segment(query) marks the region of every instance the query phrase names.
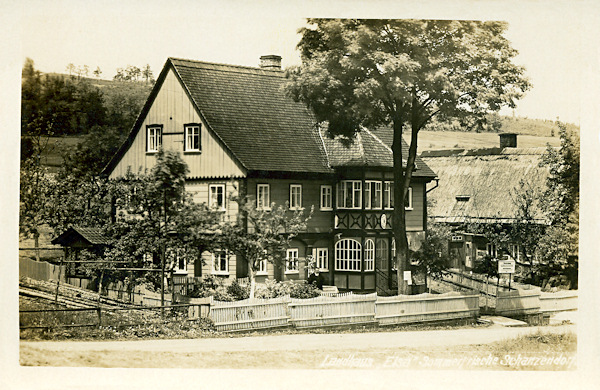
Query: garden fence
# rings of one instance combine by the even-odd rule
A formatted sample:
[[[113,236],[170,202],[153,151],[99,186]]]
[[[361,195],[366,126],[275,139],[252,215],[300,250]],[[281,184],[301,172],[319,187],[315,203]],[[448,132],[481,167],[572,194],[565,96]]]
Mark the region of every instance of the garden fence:
[[[290,299],[289,305],[290,323],[297,328],[308,327],[315,327],[335,325],[343,325],[361,323],[371,323],[375,321],[375,302],[377,299],[377,293],[363,295],[359,294],[348,293],[335,296],[323,296],[307,299]]]

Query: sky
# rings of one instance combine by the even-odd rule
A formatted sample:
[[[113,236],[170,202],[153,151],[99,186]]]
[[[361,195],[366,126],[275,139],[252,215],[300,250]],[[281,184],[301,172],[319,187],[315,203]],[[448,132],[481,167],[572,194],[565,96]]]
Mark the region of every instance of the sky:
[[[349,7],[340,7],[340,2],[330,2],[319,6],[317,2],[233,1],[212,2],[183,0],[115,1],[98,0],[93,2],[69,0],[46,1],[24,0],[21,9],[21,66],[26,57],[33,59],[37,68],[44,72],[66,72],[66,64],[87,65],[93,70],[100,66],[103,78],[112,78],[119,67],[150,65],[157,76],[168,57],[175,57],[241,65],[257,66],[259,57],[265,54],[280,54],[283,58],[283,66],[296,65],[301,61],[295,47],[299,39],[297,30],[305,25],[305,17],[368,17],[504,20],[510,23],[506,35],[520,54],[514,61],[525,66],[533,87],[519,103],[514,115],[553,120],[558,118],[579,125],[581,114],[582,71],[586,63],[583,58],[591,54],[582,38],[589,35],[586,31],[585,15],[595,12],[598,8],[593,1],[457,1],[397,1],[345,2]]]

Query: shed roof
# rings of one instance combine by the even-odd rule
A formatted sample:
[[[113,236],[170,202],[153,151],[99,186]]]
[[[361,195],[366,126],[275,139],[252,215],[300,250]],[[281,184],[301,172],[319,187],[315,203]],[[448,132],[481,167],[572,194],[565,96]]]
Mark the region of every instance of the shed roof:
[[[62,246],[69,246],[75,242],[82,241],[89,246],[104,245],[109,245],[110,243],[107,237],[104,236],[100,228],[92,227],[87,227],[73,226],[51,241],[52,244],[58,244]]]

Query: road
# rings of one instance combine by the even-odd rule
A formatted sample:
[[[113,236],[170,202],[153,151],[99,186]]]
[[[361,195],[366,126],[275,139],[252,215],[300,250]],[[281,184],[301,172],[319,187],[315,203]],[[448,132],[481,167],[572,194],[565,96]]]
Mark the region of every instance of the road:
[[[461,352],[468,352],[474,356],[483,353],[482,345],[541,331],[551,333],[576,332],[576,325],[547,326],[543,327],[505,327],[494,325],[489,327],[440,330],[377,332],[367,333],[269,335],[264,336],[167,340],[111,341],[45,341],[41,342],[21,341],[21,365],[48,366],[146,367],[246,368],[250,360],[253,366],[260,365],[272,368],[312,368],[327,367],[328,361],[337,364],[360,364],[360,360],[370,359],[379,365],[383,364],[393,355],[402,358],[411,358],[417,355],[421,358],[459,356]]]

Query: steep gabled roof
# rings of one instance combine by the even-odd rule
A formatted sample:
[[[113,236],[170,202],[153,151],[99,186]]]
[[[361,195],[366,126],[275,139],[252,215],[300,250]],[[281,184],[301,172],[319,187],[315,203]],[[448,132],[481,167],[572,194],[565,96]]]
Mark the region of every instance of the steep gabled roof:
[[[324,152],[316,131],[316,124],[312,115],[302,103],[297,103],[286,96],[283,87],[285,81],[284,72],[276,70],[217,64],[171,58],[169,60],[189,93],[194,103],[210,127],[248,170],[303,172],[330,172]]]
[[[52,244],[58,244],[64,246],[68,246],[73,243],[80,241],[90,246],[103,245],[109,245],[110,243],[108,239],[103,234],[100,228],[88,227],[73,226],[51,241]]]

